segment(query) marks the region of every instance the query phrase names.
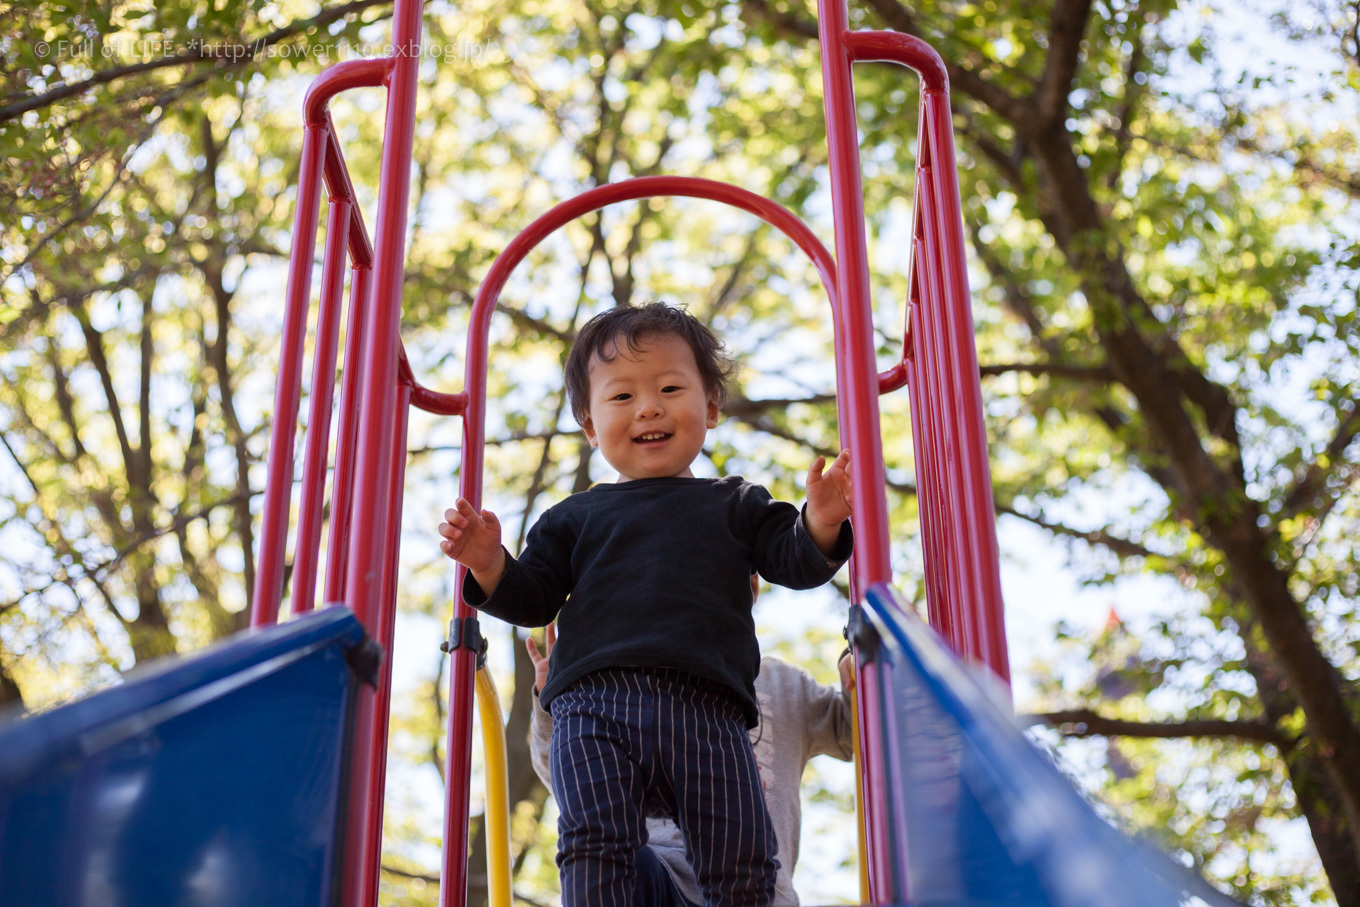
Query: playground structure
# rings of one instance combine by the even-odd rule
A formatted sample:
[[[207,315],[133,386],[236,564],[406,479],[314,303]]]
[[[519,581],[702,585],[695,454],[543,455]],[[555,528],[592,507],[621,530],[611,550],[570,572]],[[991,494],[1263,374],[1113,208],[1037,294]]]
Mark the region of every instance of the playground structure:
[[[390,655],[393,646],[400,516],[409,407],[463,420],[460,494],[481,507],[489,324],[498,296],[513,270],[538,243],[568,222],[611,204],[666,195],[718,201],[757,216],[786,234],[812,261],[831,304],[842,446],[853,449],[855,551],[851,565],[851,636],[857,655],[862,900],[880,904],[1177,904],[1195,885],[1103,823],[960,668],[959,658],[1009,680],[993,509],[967,281],[946,71],[940,56],[921,40],[895,32],[849,30],[845,0],[818,0],[835,242],[834,256],[793,212],[738,187],[695,178],[658,176],[595,187],[534,220],[496,259],[472,304],[463,390],[444,394],[419,385],[406,359],[398,333],[422,12],[421,0],[396,0],[391,57],[343,62],[323,71],[307,93],[301,167],[251,625],[257,632],[204,656],[219,667],[211,678],[183,664],[160,676],[160,695],[133,683],[7,732],[20,746],[0,750],[0,893],[18,871],[32,892],[79,872],[79,853],[50,873],[15,868],[24,847],[12,816],[50,811],[73,816],[117,774],[119,747],[177,751],[203,732],[156,716],[194,716],[231,690],[269,709],[280,693],[268,684],[296,652],[329,653],[324,727],[331,757],[308,809],[328,804],[309,840],[325,834],[301,869],[259,856],[259,870],[299,879],[287,897],[239,886],[211,904],[334,903],[363,907],[377,903],[392,657],[375,664],[368,639]],[[921,81],[911,282],[900,363],[877,372],[851,74],[855,62],[891,62],[915,71]],[[451,658],[441,905],[465,904],[474,689],[491,749],[503,729],[488,675],[478,670],[484,647],[475,612],[461,601],[462,567],[446,649]],[[893,591],[878,396],[906,387],[910,397],[930,631]],[[385,87],[387,106],[375,229],[370,239],[326,105],[340,91]],[[334,606],[276,628],[283,593],[294,469],[293,457],[322,186],[329,198],[291,580],[290,611],[298,619],[320,602]],[[509,904],[508,822],[502,745],[487,758],[489,878],[493,905]],[[333,409],[338,411],[326,564],[319,558]],[[146,853],[95,828],[80,838],[102,855]],[[338,408],[334,398],[346,263],[350,272],[348,323]],[[24,833],[29,841],[71,841],[71,828],[56,820]],[[238,809],[223,827],[247,836],[270,818]],[[145,777],[172,777],[168,764],[148,762]],[[58,903],[87,903],[75,888]],[[190,854],[178,872],[195,872]]]
[[[526,228],[499,256],[478,291],[469,323],[464,390],[452,395],[421,387],[404,359],[398,332],[405,233],[418,52],[339,64],[326,70],[308,91],[296,218],[252,627],[275,622],[282,592],[296,423],[321,185],[331,194],[326,247],[323,254],[316,348],[293,573],[292,612],[301,614],[313,607],[345,257],[351,263],[351,295],[323,601],[347,603],[384,650],[392,644],[399,509],[409,406],[463,419],[460,493],[476,507],[481,505],[488,328],[496,300],[512,270],[537,243],[567,222],[611,203],[678,194],[723,202],[756,215],[787,234],[813,261],[832,305],[842,446],[852,447],[857,543],[851,571],[852,598],[892,578],[877,395],[908,386],[919,426],[915,434],[931,620],[957,652],[1008,679],[991,496],[966,277],[945,68],[937,53],[916,38],[889,32],[851,32],[843,0],[820,5],[836,257],[790,211],[737,187],[683,177],[652,177],[597,187],[552,209]],[[855,61],[889,61],[914,69],[922,79],[913,282],[901,363],[881,376],[876,372],[851,70]],[[450,713],[443,888],[465,889],[469,790],[471,722],[479,632],[474,614],[458,594],[450,636]],[[362,892],[376,889],[390,674],[385,671],[376,694],[360,696],[351,791],[351,881]],[[388,97],[375,241],[370,244],[326,105],[338,92],[362,86],[386,86]],[[396,50],[420,46],[421,2],[397,0],[392,44]],[[870,852],[884,853],[886,829],[871,803],[865,807]],[[870,895],[892,889],[884,861],[870,857]],[[881,767],[865,759],[865,789],[881,788]],[[866,741],[871,749],[878,728],[865,720]]]

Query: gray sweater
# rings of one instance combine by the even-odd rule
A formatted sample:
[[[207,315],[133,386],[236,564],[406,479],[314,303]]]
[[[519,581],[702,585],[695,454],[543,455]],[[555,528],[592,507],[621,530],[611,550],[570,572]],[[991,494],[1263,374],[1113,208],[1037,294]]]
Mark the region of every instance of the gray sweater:
[[[774,657],[763,657],[754,685],[760,711],[760,722],[750,733],[778,843],[779,867],[774,905],[798,905],[791,879],[798,858],[801,827],[800,789],[804,769],[813,756],[826,754],[846,762],[853,758],[849,695],[818,683],[805,671]],[[649,842],[683,894],[696,904],[703,902],[694,873],[686,860],[683,839],[676,824],[666,819],[647,819]],[[531,751],[534,770],[551,790],[549,759],[552,719],[535,698],[531,729]]]

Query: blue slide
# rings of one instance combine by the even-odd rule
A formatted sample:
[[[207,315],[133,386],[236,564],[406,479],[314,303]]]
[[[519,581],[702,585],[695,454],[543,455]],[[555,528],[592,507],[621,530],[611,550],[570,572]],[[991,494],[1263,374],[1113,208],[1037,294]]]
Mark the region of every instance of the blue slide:
[[[380,655],[348,608],[329,608],[277,627],[244,634],[196,656],[151,671],[71,705],[0,726],[0,904],[27,907],[229,907],[295,907],[338,903],[345,808],[347,742],[359,683],[374,681]]]
[[[1146,842],[1117,830],[1099,817],[1046,756],[1032,745],[1004,708],[995,703],[974,677],[894,589],[880,584],[869,590],[865,608],[852,609],[851,630],[864,670],[873,677],[884,752],[870,754],[884,770],[890,819],[891,871],[895,900],[924,907],[1168,907],[1172,905],[1238,905]]]
[[[338,904],[344,834],[347,745],[358,684],[375,678],[380,655],[347,608],[330,608],[264,631],[253,632],[60,709],[0,726],[0,905],[72,907],[296,907]],[[880,769],[891,826],[887,849],[893,901],[923,907],[1155,907],[1236,904],[1155,848],[1105,823],[892,588],[875,586],[850,622],[881,733],[882,751],[866,754]]]

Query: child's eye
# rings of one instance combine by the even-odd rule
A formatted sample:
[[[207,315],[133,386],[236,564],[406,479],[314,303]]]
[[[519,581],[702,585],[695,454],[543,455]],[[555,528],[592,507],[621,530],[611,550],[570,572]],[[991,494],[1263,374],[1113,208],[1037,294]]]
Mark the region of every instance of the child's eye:
[[[631,398],[632,395],[630,393],[622,392],[621,393],[614,395],[611,399],[615,401],[625,401]]]
[[[670,385],[662,388],[662,393],[672,393],[681,390],[680,386]]]

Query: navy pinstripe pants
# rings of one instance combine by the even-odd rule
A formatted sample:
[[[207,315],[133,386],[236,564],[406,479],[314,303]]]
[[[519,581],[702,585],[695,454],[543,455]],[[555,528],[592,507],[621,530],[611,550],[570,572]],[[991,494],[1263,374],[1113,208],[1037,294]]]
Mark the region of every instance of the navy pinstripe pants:
[[[707,907],[769,904],[774,896],[777,846],[739,700],[726,687],[671,670],[615,668],[588,674],[550,702],[554,726],[550,754],[553,785],[560,811],[558,861],[564,907],[635,907],[635,853],[647,840],[646,817],[671,816],[680,828]]]

